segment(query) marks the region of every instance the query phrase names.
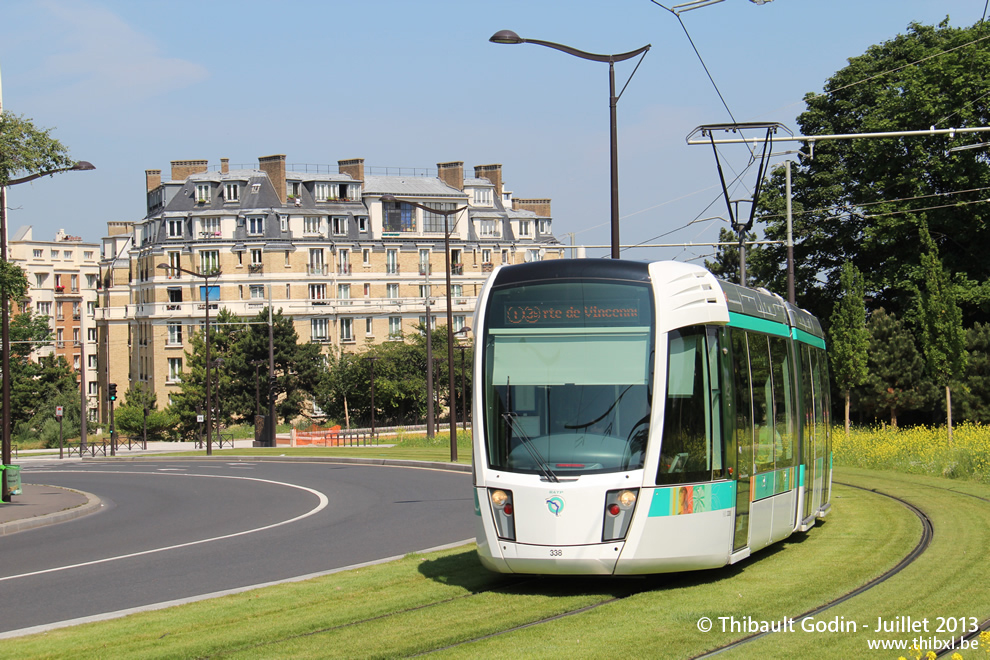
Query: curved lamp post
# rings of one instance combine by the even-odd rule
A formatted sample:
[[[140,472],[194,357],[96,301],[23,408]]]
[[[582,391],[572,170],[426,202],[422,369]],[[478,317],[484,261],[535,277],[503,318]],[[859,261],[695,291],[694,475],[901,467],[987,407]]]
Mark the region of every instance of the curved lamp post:
[[[205,291],[204,295],[205,309],[205,351],[206,379],[205,383],[206,395],[205,425],[206,429],[206,455],[212,455],[211,418],[211,363],[210,359],[211,341],[211,336],[209,322],[210,316],[209,312],[210,304],[209,277],[218,277],[222,274],[220,269],[213,273],[201,273],[165,263],[159,263],[156,268],[164,270],[181,272],[204,279]]]
[[[617,134],[616,106],[619,99],[650,48],[650,44],[630,52],[609,55],[589,53],[564,45],[546,41],[522,38],[510,30],[501,30],[493,35],[488,41],[500,44],[515,44],[528,43],[552,48],[583,59],[609,63],[610,146],[611,184],[611,258],[616,259],[620,258],[619,235]],[[638,55],[642,56],[620,92],[616,96],[615,86],[614,63],[630,59]]]
[[[9,299],[5,291],[0,295],[2,311],[2,327],[0,343],[2,378],[1,393],[3,422],[0,440],[0,463],[4,466],[10,465],[12,458],[11,444],[10,385]],[[41,177],[69,171],[83,171],[94,170],[95,166],[87,161],[78,161],[73,166],[46,171],[7,181],[5,185],[0,186],[0,262],[7,263],[7,216],[6,187],[32,181]],[[81,410],[81,441],[84,446],[86,439],[86,415],[85,350],[80,361],[80,384],[82,405]],[[11,497],[6,470],[4,468],[0,490],[0,498],[4,502],[11,502]]]
[[[448,210],[440,210],[415,202],[407,200],[401,200],[390,194],[386,194],[381,197],[381,203],[389,203],[402,202],[428,212],[444,216],[445,277],[446,286],[447,326],[447,355],[448,365],[450,408],[450,462],[457,462],[456,428],[457,422],[456,406],[454,401],[455,385],[453,351],[454,342],[452,316],[451,276],[449,239],[451,230],[449,223],[449,217],[469,208],[464,206]],[[431,321],[428,314],[427,323],[428,327]],[[432,365],[428,365],[428,371],[432,370]],[[428,392],[429,397],[434,393]]]

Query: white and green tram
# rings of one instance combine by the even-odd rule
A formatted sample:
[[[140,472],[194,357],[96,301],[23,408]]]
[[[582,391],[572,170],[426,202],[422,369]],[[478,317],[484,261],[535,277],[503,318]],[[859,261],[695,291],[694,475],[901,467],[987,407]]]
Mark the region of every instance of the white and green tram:
[[[830,410],[825,342],[818,319],[773,294],[723,282],[701,267],[684,263],[581,259],[547,261],[496,268],[483,290],[476,313],[474,475],[478,551],[484,566],[496,572],[552,574],[639,574],[711,568],[731,564],[798,531],[806,531],[829,512],[831,475]]]

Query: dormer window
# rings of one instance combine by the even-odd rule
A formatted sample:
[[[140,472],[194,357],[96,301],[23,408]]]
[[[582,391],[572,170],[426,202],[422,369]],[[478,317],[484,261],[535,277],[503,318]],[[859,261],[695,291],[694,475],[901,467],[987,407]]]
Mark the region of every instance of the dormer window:
[[[301,193],[301,183],[297,181],[288,181],[286,185],[287,187],[287,197],[294,199],[300,197]]]
[[[347,234],[347,217],[335,216],[331,219],[332,234],[338,236],[342,236]]]
[[[477,206],[492,206],[493,202],[493,190],[486,188],[474,189],[474,204]]]
[[[539,219],[538,222],[538,233],[545,235],[551,233],[551,219]]]
[[[211,201],[211,184],[196,184],[196,199],[197,203],[207,203]]]
[[[166,221],[166,225],[167,237],[171,239],[174,238],[183,238],[183,218],[168,218]]]
[[[247,233],[250,235],[264,235],[264,217],[256,216],[252,216],[247,218]]]
[[[519,227],[520,228],[519,235],[521,236],[531,236],[531,222],[528,220],[519,220]]]
[[[316,202],[327,202],[330,196],[330,185],[324,182],[322,183],[316,183],[314,187],[314,194]]]
[[[492,219],[482,219],[480,222],[479,232],[482,237],[497,237],[500,235],[499,226],[499,221]]]
[[[322,217],[318,216],[308,216],[303,218],[303,228],[304,234],[320,234],[322,230]]]
[[[226,183],[224,189],[224,198],[226,202],[235,202],[239,200],[239,184],[235,183]]]

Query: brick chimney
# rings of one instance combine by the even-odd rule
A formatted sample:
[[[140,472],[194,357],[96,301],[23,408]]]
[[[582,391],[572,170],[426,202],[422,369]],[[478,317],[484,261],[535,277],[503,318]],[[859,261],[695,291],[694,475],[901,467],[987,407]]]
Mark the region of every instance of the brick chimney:
[[[502,188],[503,184],[502,179],[501,164],[490,164],[486,165],[475,166],[475,178],[484,178],[489,180],[494,185],[496,194],[500,199],[504,190]]]
[[[221,166],[221,173],[225,174],[229,173],[229,158],[220,158]]]
[[[171,181],[183,181],[190,175],[207,171],[208,167],[208,160],[182,160],[178,161],[171,161]]]
[[[161,169],[157,170],[145,170],[146,178],[146,191],[149,192],[153,191],[161,185]]]
[[[519,199],[513,198],[513,210],[525,210],[533,212],[538,216],[548,218],[552,217],[551,212],[551,200],[547,198],[535,199]]]
[[[464,187],[463,161],[439,163],[437,165],[439,178],[447,185],[462,191]]]
[[[339,173],[348,175],[353,179],[357,181],[364,181],[365,176],[364,167],[364,158],[357,158],[359,159],[339,160],[338,163],[338,169]]]
[[[259,169],[265,172],[275,189],[282,204],[286,204],[286,197],[287,193],[286,184],[286,170],[285,155],[273,155],[259,158]]]

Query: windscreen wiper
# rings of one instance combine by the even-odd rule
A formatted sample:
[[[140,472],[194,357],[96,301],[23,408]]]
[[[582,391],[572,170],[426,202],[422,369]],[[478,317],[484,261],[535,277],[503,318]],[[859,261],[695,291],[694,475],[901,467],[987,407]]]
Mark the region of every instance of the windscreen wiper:
[[[516,422],[516,413],[512,412],[506,412],[501,415],[510,428],[521,441],[523,446],[530,455],[546,479],[551,482],[558,483],[561,481],[554,472],[535,446],[534,442]]]

